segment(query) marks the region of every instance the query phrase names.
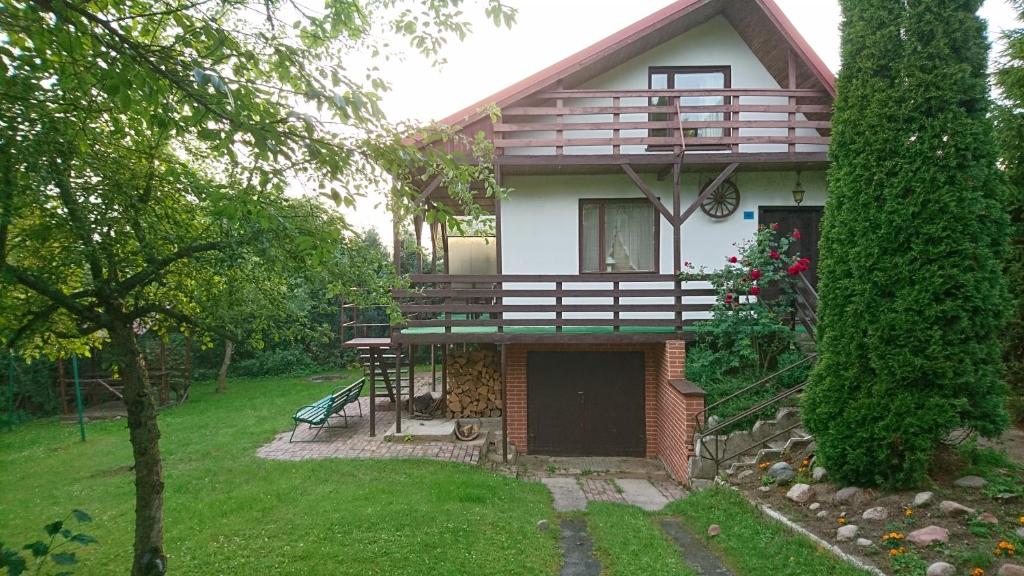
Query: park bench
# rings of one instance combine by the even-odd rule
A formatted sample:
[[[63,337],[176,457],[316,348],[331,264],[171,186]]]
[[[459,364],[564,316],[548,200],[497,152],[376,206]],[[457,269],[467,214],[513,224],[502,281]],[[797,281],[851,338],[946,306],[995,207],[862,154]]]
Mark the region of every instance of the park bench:
[[[347,417],[346,406],[355,402],[359,409],[359,415],[362,416],[361,406],[359,402],[366,378],[362,378],[347,387],[338,389],[314,404],[304,406],[297,410],[293,417],[294,427],[289,442],[293,442],[295,432],[300,424],[308,424],[311,429],[317,427],[317,432],[310,441],[315,440],[324,427],[330,427],[330,418],[340,415],[344,417],[344,427],[347,427]]]

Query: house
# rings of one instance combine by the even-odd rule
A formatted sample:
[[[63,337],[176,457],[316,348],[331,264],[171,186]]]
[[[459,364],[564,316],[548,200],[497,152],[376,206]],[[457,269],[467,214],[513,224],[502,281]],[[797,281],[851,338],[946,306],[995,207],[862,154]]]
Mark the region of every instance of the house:
[[[442,121],[470,136],[482,131],[496,146],[495,171],[502,185],[513,190],[506,198],[482,198],[480,203],[497,217],[491,273],[412,275],[412,288],[395,292],[407,322],[394,328],[386,346],[442,346],[470,343],[495,347],[500,353],[503,386],[502,438],[520,453],[658,457],[678,479],[685,482],[696,422],[703,417],[703,391],[685,380],[685,348],[690,324],[707,315],[714,292],[705,284],[678,281],[685,262],[711,269],[722,265],[736,242],[752,236],[759,224],[776,223],[803,231],[801,252],[816,261],[818,226],[826,196],[825,176],[835,78],[772,0],[682,0]],[[423,181],[419,201],[456,205],[437,180]],[[494,105],[502,110],[496,121],[487,110]]]

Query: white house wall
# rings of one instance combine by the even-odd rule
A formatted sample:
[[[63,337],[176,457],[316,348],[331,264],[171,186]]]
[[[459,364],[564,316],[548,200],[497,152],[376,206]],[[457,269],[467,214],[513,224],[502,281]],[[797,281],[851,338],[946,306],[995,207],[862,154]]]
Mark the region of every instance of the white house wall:
[[[512,189],[508,198],[501,202],[501,226],[502,274],[549,274],[570,275],[579,274],[579,200],[584,199],[617,198],[643,198],[642,192],[624,175],[519,176],[506,178],[505,185]],[[792,191],[797,176],[792,172],[741,172],[733,175],[740,192],[740,206],[734,214],[722,220],[712,219],[698,209],[682,227],[682,258],[697,267],[711,270],[720,268],[729,256],[736,254],[735,244],[753,237],[758,225],[758,209],[762,206],[793,206]],[[824,171],[803,172],[801,179],[806,191],[804,206],[824,206],[826,195]],[[672,274],[674,265],[673,234],[671,225],[660,215],[660,274]],[[685,210],[698,195],[698,181],[704,183],[718,174],[684,172],[682,179],[682,205]],[[659,182],[652,174],[641,174],[652,190],[669,209],[672,204],[671,177]],[[672,303],[667,299],[645,298],[641,299],[623,299],[623,303]],[[567,299],[566,303],[611,303],[596,299]],[[662,317],[666,315],[635,313],[624,317]],[[525,289],[534,285],[505,285],[508,289]],[[528,302],[533,304],[552,303],[535,299]],[[590,284],[590,288],[612,288],[608,286]],[[554,315],[534,314],[528,317],[550,317]],[[566,284],[566,289],[586,287]],[[506,304],[514,304],[517,300],[508,298]],[[644,288],[658,287],[647,283]],[[632,288],[624,283],[622,289]],[[601,314],[587,314],[589,318]]]

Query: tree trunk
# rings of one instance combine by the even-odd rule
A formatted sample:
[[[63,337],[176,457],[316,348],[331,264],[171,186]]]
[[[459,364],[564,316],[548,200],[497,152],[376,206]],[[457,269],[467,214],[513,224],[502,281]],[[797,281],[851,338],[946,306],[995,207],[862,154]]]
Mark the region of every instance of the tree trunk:
[[[232,340],[225,340],[225,350],[223,360],[218,375],[218,382],[216,392],[219,393],[223,392],[226,388],[226,381],[228,369],[231,361],[234,345]]]
[[[134,459],[136,495],[135,536],[132,576],[159,576],[166,573],[166,558],[163,545],[163,500],[164,484],[159,446],[160,434],[157,421],[153,391],[145,375],[145,362],[130,323],[110,327],[111,351],[115,362],[119,368],[124,387],[123,392]]]

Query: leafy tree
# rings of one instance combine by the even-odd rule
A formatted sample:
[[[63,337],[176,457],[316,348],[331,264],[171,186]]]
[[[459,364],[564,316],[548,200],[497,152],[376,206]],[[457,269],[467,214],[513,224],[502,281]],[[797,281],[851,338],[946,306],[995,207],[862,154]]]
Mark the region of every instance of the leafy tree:
[[[907,486],[922,482],[936,447],[952,430],[965,426],[991,437],[1006,428],[1005,387],[1001,377],[1001,331],[1006,316],[1007,292],[1001,269],[1007,231],[1003,189],[997,172],[989,112],[985,23],[975,15],[981,1],[843,0],[842,66],[833,122],[832,165],[829,175],[830,194],[823,224],[820,272],[820,359],[804,399],[806,424],[817,440],[818,454],[836,480],[861,485]]]
[[[1006,46],[1001,67],[996,76],[997,83],[1002,92],[1003,102],[996,108],[997,138],[1000,149],[1000,158],[1004,166],[1009,186],[1008,204],[1011,217],[1011,250],[1007,260],[1006,274],[1012,293],[1013,310],[1011,323],[1007,332],[1005,357],[1006,361],[1006,374],[1014,399],[1011,405],[1018,421],[1024,423],[1024,28],[1016,28],[1005,33]],[[1018,11],[1020,21],[1024,23],[1024,2],[1017,0],[1014,5]]]
[[[167,564],[163,544],[163,477],[155,408],[136,334],[142,325],[164,330],[176,326],[206,334],[217,332],[203,285],[218,278],[222,256],[294,261],[329,274],[340,289],[360,286],[360,270],[347,260],[345,228],[322,212],[310,218],[309,205],[287,201],[282,192],[289,181],[302,179],[339,204],[353,205],[361,187],[389,173],[398,183],[397,201],[409,197],[414,173],[440,174],[456,193],[475,180],[495,189],[482,147],[474,146],[483,162],[465,166],[438,147],[420,146],[405,137],[413,127],[389,125],[378,104],[388,82],[375,67],[345,66],[362,53],[372,59],[387,56],[376,44],[383,31],[406,38],[419,52],[436,59],[447,38],[467,34],[459,0],[435,0],[425,5],[411,0],[330,0],[314,15],[297,3],[275,0],[94,0],[90,2],[0,0],[0,209],[0,332],[6,345],[28,356],[86,351],[91,347],[104,346],[123,377],[136,476],[136,519],[132,574],[165,574]],[[510,25],[515,15],[498,0],[486,0],[486,10],[496,23]],[[425,130],[419,142],[452,137]]]

